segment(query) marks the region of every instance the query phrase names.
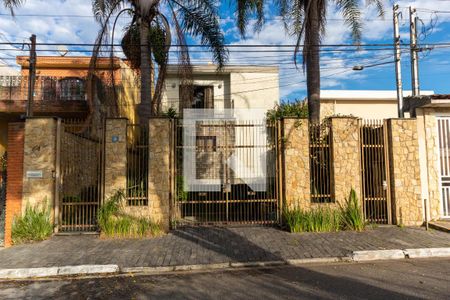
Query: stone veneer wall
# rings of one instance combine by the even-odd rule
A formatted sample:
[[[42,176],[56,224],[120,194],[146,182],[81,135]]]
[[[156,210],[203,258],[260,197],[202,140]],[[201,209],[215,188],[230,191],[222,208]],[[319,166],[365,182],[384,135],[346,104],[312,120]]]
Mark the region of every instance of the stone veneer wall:
[[[53,209],[55,197],[55,184],[54,173],[56,170],[56,138],[57,120],[54,118],[33,118],[27,119],[25,124],[24,149],[24,158],[23,167],[24,171],[23,180],[23,191],[22,210],[23,212],[28,204],[34,207],[44,205]],[[26,171],[42,171],[42,178],[27,178]]]
[[[307,209],[311,206],[310,195],[310,179],[309,144],[308,123],[308,119],[301,119],[287,118],[282,121],[282,149],[283,153],[282,158],[283,182],[282,186],[284,197],[284,208],[288,209],[292,209],[297,207]]]
[[[149,121],[149,203],[151,212],[151,216],[155,221],[160,222],[164,229],[168,229],[170,225],[170,214],[171,181],[172,176],[171,171],[173,167],[172,158],[171,154],[173,149],[172,140],[173,129],[171,120],[164,118],[151,118]]]
[[[360,200],[361,198],[361,159],[360,148],[359,119],[355,118],[334,117],[331,118],[332,140],[332,161],[333,171],[331,184],[334,189],[333,197],[337,203],[344,203],[346,198],[348,198],[352,187],[356,192]]]
[[[311,203],[310,194],[310,171],[308,121],[305,119],[284,119],[283,122],[283,183],[284,204],[285,208],[292,209],[296,207],[307,210],[313,207],[322,206],[336,206],[333,204],[321,204]],[[348,118],[336,117],[331,119],[332,137],[332,180],[331,178],[333,200],[343,203],[348,196],[353,187],[359,196],[361,192],[360,155],[359,126],[359,120],[356,118]]]
[[[105,151],[104,155],[105,159],[105,172],[104,177],[105,183],[105,200],[114,195],[117,191],[126,189],[127,148],[127,138],[126,134],[127,126],[127,119],[121,118],[123,119],[107,119],[105,127]],[[113,142],[113,137],[116,139]]]
[[[420,177],[419,154],[419,148],[417,126],[417,119],[388,119],[389,137],[390,174],[391,182],[391,194],[393,206],[393,220],[395,224],[402,225],[421,225],[423,221],[422,212],[423,205],[421,194]]]

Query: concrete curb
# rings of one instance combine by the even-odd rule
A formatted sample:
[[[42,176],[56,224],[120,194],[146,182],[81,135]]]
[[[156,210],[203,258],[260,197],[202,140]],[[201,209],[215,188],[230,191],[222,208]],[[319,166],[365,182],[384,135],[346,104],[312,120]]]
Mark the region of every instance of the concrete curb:
[[[120,270],[118,265],[80,265],[76,266],[47,267],[37,268],[28,268],[6,269],[0,269],[0,279],[17,279],[34,278],[51,277],[60,276],[83,275],[108,274],[118,274]]]
[[[285,265],[300,266],[298,265],[344,262],[363,262],[379,260],[408,259],[423,258],[446,257],[450,257],[450,248],[421,248],[417,249],[374,250],[364,251],[353,251],[350,256],[342,257],[307,258],[303,259],[291,259],[276,261],[236,262],[216,263],[210,264],[188,265],[153,267],[127,267],[119,268],[119,266],[114,264],[108,265],[84,265],[34,268],[0,269],[0,280],[25,279],[66,276],[81,275],[138,274],[157,274],[184,271],[212,270],[240,268],[268,267]]]
[[[450,257],[450,248],[420,248],[418,249],[406,249],[404,250],[405,254],[407,257],[412,259],[417,258],[422,258],[443,257]]]
[[[380,250],[358,251],[354,251],[352,254],[352,260],[358,262],[381,260],[406,259],[404,251],[399,249],[394,249],[396,250]]]

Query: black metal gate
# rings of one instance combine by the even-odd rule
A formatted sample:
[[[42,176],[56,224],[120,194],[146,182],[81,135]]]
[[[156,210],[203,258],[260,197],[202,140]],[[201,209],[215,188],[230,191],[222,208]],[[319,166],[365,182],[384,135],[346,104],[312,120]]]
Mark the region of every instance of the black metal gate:
[[[65,120],[59,127],[58,133],[59,137],[60,160],[58,173],[59,177],[59,204],[57,208],[60,216],[58,230],[65,232],[88,232],[97,230],[97,214],[103,193],[103,171],[104,133],[103,126],[98,126],[86,125],[84,121],[80,120]]]
[[[180,119],[175,127],[175,184],[174,199],[172,207],[172,224],[184,225],[253,224],[277,224],[280,218],[278,198],[279,190],[277,158],[277,142],[278,134],[276,125],[263,122],[247,121],[236,121],[216,120],[197,122],[193,125],[185,125]],[[192,176],[186,175],[185,168],[192,168]],[[188,126],[192,126],[191,135],[184,134]]]
[[[389,162],[387,150],[387,136],[386,125],[383,120],[365,120],[361,126],[361,158],[362,180],[362,187],[363,207],[366,221],[371,223],[386,224],[391,224],[392,220],[391,211],[389,169]]]

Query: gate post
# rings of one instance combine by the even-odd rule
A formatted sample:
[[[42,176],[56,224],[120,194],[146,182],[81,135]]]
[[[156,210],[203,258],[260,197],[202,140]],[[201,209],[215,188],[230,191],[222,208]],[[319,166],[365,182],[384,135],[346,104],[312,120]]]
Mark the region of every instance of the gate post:
[[[422,210],[423,206],[421,186],[419,154],[419,148],[417,124],[417,119],[388,119],[389,140],[390,172],[392,202],[393,204],[393,220],[396,225],[421,225],[423,221]]]
[[[55,180],[56,164],[56,153],[57,149],[56,145],[57,119],[50,117],[35,117],[26,119],[24,135],[23,188],[22,213],[28,205],[34,206],[45,205],[47,209],[50,209],[52,222],[54,222]]]
[[[360,144],[360,130],[359,119],[355,117],[331,117],[332,137],[332,160],[333,164],[332,179],[332,187],[334,187],[334,198],[337,203],[341,203],[343,204],[348,197],[352,188],[354,189],[360,200],[360,204],[362,202],[361,191],[361,167]]]
[[[127,124],[128,120],[125,118],[117,118],[115,119],[106,119],[105,127],[104,160],[105,158],[104,167],[104,200],[106,200],[120,190],[125,191],[126,187],[127,161]]]
[[[310,196],[310,178],[309,145],[309,124],[307,119],[289,118],[282,119],[282,175],[283,180],[282,185],[284,199],[283,200],[284,207],[281,209],[295,209],[293,208],[309,209],[311,205]]]
[[[169,229],[170,223],[171,170],[172,165],[171,162],[172,141],[171,137],[173,133],[172,131],[171,120],[168,118],[157,118],[149,118],[149,188],[148,192],[150,209],[153,220],[160,223],[165,230]]]

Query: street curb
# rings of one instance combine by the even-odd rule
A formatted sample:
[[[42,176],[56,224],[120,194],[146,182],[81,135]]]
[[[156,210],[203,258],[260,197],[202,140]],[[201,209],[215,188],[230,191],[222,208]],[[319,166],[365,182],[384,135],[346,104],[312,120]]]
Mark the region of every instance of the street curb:
[[[0,279],[16,279],[35,278],[50,277],[61,276],[84,275],[112,274],[118,274],[120,270],[118,265],[80,265],[76,266],[67,266],[53,267],[31,268],[4,269],[0,269]]]
[[[412,259],[417,258],[422,258],[443,257],[450,257],[450,248],[420,248],[418,249],[406,249],[404,250],[405,254],[407,257]]]
[[[386,260],[405,259],[406,257],[404,251],[399,249],[394,249],[396,250],[371,250],[357,251],[353,251],[352,256],[352,260],[358,262],[370,261],[379,260]]]
[[[233,262],[191,265],[165,266],[155,267],[120,267],[116,264],[104,265],[85,265],[35,268],[0,269],[0,280],[25,279],[80,275],[107,275],[130,274],[156,274],[186,271],[195,271],[222,270],[240,268],[246,268],[269,267],[286,265],[297,266],[311,264],[318,264],[342,262],[363,262],[381,260],[393,260],[423,258],[450,257],[450,247],[448,248],[430,248],[382,250],[353,251],[350,256],[294,259],[271,261],[239,262]]]

